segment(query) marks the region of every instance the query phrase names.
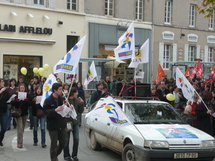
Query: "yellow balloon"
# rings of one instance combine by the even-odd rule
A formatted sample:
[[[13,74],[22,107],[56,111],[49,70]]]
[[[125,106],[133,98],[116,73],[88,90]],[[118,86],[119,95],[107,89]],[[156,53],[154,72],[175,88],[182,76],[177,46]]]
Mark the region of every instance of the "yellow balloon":
[[[26,75],[27,73],[27,69],[24,67],[22,67],[21,70],[20,70],[23,75]]]
[[[174,101],[175,100],[175,96],[172,94],[170,93],[166,95],[167,100],[170,101]]]
[[[48,64],[44,64],[43,68],[47,71],[48,71],[50,67],[49,66]]]
[[[34,69],[33,67],[33,72],[36,73],[40,72],[37,70],[39,69],[35,67]]]
[[[39,68],[39,70],[38,71],[40,76],[43,76],[44,72],[44,69],[43,68]]]

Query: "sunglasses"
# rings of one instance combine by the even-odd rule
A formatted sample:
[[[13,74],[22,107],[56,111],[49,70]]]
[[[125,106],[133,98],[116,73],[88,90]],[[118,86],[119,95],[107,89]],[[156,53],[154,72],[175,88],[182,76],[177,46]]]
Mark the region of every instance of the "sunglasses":
[[[9,76],[10,72],[8,69],[8,71],[4,71],[3,73],[4,75],[8,74]]]

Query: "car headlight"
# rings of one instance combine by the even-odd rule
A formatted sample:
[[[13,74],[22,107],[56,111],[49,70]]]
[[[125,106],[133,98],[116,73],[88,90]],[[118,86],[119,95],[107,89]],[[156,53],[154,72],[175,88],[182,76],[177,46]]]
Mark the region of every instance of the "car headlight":
[[[164,141],[151,141],[147,140],[149,141],[146,140],[144,143],[144,147],[155,148],[169,148],[169,146],[168,142]]]
[[[215,147],[215,140],[205,140],[207,141],[202,141],[202,147],[204,148],[211,147]]]

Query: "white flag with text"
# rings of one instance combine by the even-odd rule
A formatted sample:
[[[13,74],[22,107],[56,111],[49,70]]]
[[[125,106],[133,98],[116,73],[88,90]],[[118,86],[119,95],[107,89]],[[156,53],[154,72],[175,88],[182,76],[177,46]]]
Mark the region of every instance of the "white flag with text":
[[[96,77],[97,77],[97,74],[94,61],[91,63],[91,65],[86,76],[84,83],[85,88],[87,89],[87,85]]]

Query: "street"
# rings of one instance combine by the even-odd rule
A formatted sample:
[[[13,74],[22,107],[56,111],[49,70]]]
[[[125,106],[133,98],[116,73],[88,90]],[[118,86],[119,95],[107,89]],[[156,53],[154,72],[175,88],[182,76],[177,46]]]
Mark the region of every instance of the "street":
[[[50,145],[50,141],[48,132],[46,130],[46,142],[47,146],[46,148],[42,148],[40,144],[41,139],[40,134],[40,129],[38,132],[38,146],[33,146],[33,131],[29,129],[29,123],[26,123],[26,126],[24,134],[24,146],[21,150],[17,148],[16,137],[16,129],[12,129],[6,132],[5,137],[3,141],[4,146],[0,148],[0,161],[50,161],[49,151]],[[97,160],[108,161],[121,161],[121,155],[115,153],[105,148],[102,149],[104,150],[98,151],[93,151],[90,146],[89,138],[86,135],[84,128],[84,120],[83,123],[81,127],[80,128],[80,137],[79,146],[78,157],[80,161],[93,161]],[[64,160],[63,155],[63,151],[59,157],[58,156],[59,161],[63,161]],[[72,148],[72,137],[70,140],[70,152]],[[83,120],[86,113],[83,113],[82,118]]]

